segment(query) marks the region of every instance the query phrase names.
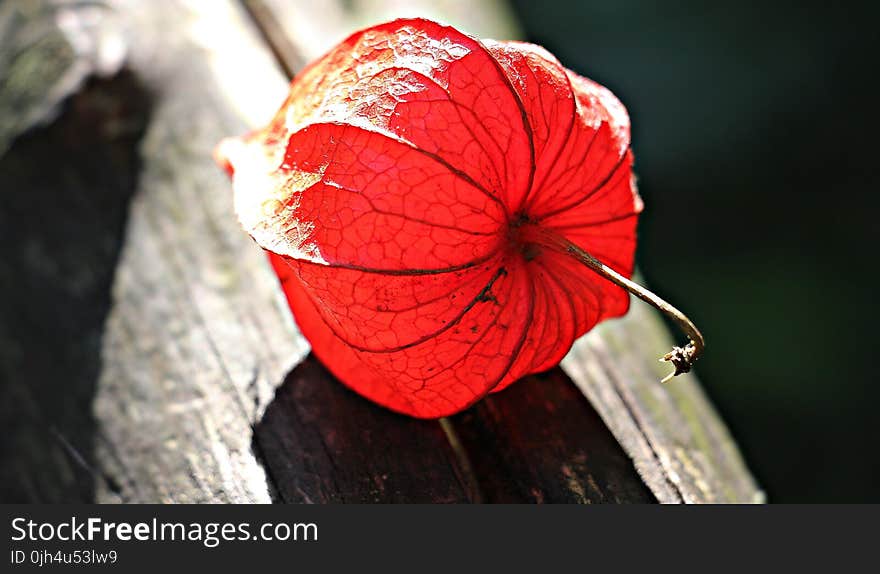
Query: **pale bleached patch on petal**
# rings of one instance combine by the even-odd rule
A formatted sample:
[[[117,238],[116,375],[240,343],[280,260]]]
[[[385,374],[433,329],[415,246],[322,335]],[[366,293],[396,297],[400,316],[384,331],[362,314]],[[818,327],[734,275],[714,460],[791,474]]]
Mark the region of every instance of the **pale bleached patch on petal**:
[[[323,169],[316,173],[279,169],[279,160],[265,148],[259,140],[250,140],[239,138],[229,138],[220,143],[216,152],[218,158],[229,166],[233,174],[234,204],[236,213],[242,226],[262,248],[280,255],[326,265],[327,261],[323,258],[317,244],[311,239],[315,223],[298,220],[296,215],[303,192],[323,178]]]

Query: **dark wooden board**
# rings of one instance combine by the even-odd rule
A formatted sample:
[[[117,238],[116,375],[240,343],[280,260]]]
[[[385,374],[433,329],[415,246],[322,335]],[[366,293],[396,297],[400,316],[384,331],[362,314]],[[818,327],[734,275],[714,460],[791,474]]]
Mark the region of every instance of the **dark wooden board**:
[[[424,421],[402,416],[375,406],[344,387],[311,354],[288,375],[254,430],[254,450],[260,455],[280,501],[287,502],[466,502],[480,500],[476,478],[465,471],[440,425],[435,421]]]
[[[527,377],[499,394],[492,395],[473,408],[452,418],[462,446],[468,454],[475,473],[481,477],[481,484],[486,502],[585,503],[619,503],[656,502],[655,498],[636,474],[631,462],[595,411],[559,367],[545,373]]]
[[[93,500],[95,487],[93,443],[96,424],[91,408],[101,367],[101,340],[111,304],[111,287],[123,240],[129,205],[141,165],[136,146],[148,122],[150,102],[132,74],[126,72],[109,81],[92,81],[66,103],[64,113],[52,124],[23,135],[0,161],[0,343],[0,479],[0,501],[68,502]]]

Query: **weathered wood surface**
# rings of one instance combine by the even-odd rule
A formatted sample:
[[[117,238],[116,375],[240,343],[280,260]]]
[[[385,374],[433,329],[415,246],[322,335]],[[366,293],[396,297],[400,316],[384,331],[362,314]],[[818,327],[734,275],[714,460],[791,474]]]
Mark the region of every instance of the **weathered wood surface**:
[[[657,382],[669,372],[669,365],[655,360],[657,349],[671,349],[672,341],[659,315],[645,303],[634,299],[629,314],[623,319],[602,325],[578,341],[562,363],[562,367],[587,397],[632,459],[638,471],[659,500],[665,502],[763,502],[764,498],[747,469],[733,439],[702,391],[693,373],[680,376],[665,385]]]
[[[74,462],[92,475],[94,499],[103,501],[270,501],[264,471],[251,452],[251,425],[272,396],[275,385],[307,349],[295,331],[262,255],[242,236],[229,210],[227,181],[211,163],[210,151],[221,136],[248,128],[250,106],[269,109],[286,88],[274,62],[246,27],[226,18],[221,4],[201,5],[216,20],[200,19],[179,5],[133,2],[118,11],[130,48],[128,64],[149,103],[149,116],[136,152],[143,160],[126,193],[132,200],[120,222],[124,231],[118,258],[110,268],[112,280],[111,303],[98,336],[97,365],[86,405],[69,405],[92,419],[93,430],[85,445],[70,438],[78,428],[73,423],[57,429],[58,438]],[[68,191],[64,180],[35,206],[26,231],[41,238],[65,230],[45,226],[42,220]],[[35,373],[10,368],[8,386],[33,393]],[[217,82],[229,73],[267,99],[246,98]],[[223,69],[215,67],[224,41],[231,42],[237,59]],[[66,482],[66,477],[32,470],[22,480]],[[78,288],[61,273],[52,278],[59,293]],[[26,362],[41,348],[37,339],[20,351]],[[39,170],[58,170],[57,158],[49,162],[35,155]],[[11,458],[36,456],[33,448],[4,454]],[[59,240],[88,245],[78,234],[63,234]],[[77,338],[77,329],[71,327],[58,347]],[[31,401],[37,411],[44,407],[42,392]],[[67,384],[61,371],[50,388]],[[84,201],[91,201],[94,187],[86,186]],[[34,258],[53,260],[54,253],[37,253]],[[64,163],[68,171],[75,174],[81,166]],[[37,428],[49,415],[28,422]],[[38,299],[26,306],[37,308],[46,301]],[[55,316],[75,315],[61,307]],[[84,214],[82,225],[88,233],[88,216]],[[67,221],[63,211],[54,220]],[[44,499],[58,500],[48,491]],[[54,324],[41,325],[50,333]]]
[[[632,463],[605,426],[600,417],[561,369],[557,368],[546,373],[527,377],[501,394],[491,396],[473,408],[452,418],[463,449],[474,454],[470,459],[475,474],[480,477],[487,502],[629,503],[655,501],[654,496],[640,480],[630,480]]]
[[[282,68],[292,72],[313,56],[286,22],[317,19],[301,2],[247,1],[244,6],[234,2],[117,2],[113,21],[125,32],[128,72],[108,82],[94,83],[67,103],[64,115],[49,127],[22,136],[0,163],[2,245],[0,325],[0,408],[4,433],[0,487],[3,500],[370,502],[374,501],[506,501],[582,502],[754,500],[758,492],[728,435],[692,379],[660,388],[653,357],[666,347],[666,336],[655,315],[636,306],[628,318],[608,324],[580,343],[563,364],[615,435],[615,441],[592,408],[560,369],[530,379],[443,423],[409,420],[376,407],[342,387],[311,356],[287,374],[309,351],[287,314],[275,280],[259,251],[240,230],[231,209],[229,184],[213,165],[209,152],[220,138],[258,125],[274,112],[286,88]],[[339,8],[327,25],[343,35],[352,17]],[[0,36],[0,63],[10,41]]]

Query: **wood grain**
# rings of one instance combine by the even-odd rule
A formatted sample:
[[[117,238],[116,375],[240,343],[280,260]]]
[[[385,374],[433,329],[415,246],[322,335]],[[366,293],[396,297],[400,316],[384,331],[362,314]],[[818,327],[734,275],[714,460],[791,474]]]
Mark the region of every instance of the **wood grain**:
[[[463,447],[470,453],[475,474],[481,478],[481,485],[487,502],[582,503],[626,503],[655,502],[655,498],[645,485],[633,475],[633,465],[596,412],[560,368],[545,373],[527,377],[503,392],[489,397],[470,410],[455,416],[452,420]]]

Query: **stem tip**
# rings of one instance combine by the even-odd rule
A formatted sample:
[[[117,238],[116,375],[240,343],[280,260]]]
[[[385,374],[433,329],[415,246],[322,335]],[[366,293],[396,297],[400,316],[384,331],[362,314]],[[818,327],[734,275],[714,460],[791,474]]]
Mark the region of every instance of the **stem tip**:
[[[689,372],[693,364],[698,357],[698,351],[692,339],[685,347],[673,347],[672,351],[659,358],[660,362],[670,362],[674,367],[674,371],[661,380],[661,383],[666,383],[676,376]]]

